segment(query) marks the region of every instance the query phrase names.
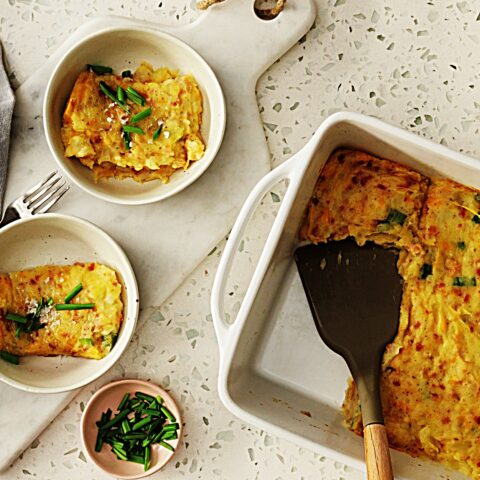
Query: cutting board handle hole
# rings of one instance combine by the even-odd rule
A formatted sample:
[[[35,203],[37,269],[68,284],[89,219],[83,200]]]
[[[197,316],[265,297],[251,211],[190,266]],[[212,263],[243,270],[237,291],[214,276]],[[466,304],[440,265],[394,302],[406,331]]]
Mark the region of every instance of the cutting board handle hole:
[[[278,17],[283,10],[286,2],[286,0],[254,0],[254,11],[257,17],[262,20],[267,21],[273,20]]]

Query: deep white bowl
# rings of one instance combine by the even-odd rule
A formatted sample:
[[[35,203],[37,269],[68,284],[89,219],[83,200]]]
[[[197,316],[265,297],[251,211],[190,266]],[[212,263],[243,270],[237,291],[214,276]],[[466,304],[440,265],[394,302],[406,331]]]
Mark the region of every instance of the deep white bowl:
[[[60,168],[78,186],[92,195],[114,203],[135,205],[155,202],[169,197],[181,191],[201,176],[213,160],[222,142],[226,122],[225,102],[219,82],[210,67],[192,48],[173,36],[159,31],[133,27],[114,27],[101,30],[88,36],[71,48],[61,59],[54,70],[47,85],[44,101],[43,114],[45,135],[51,151]],[[98,64],[111,66],[116,73],[127,69],[134,70],[142,61],[146,61],[156,68],[164,66],[177,69],[182,73],[191,73],[195,77],[203,97],[203,117],[201,133],[206,143],[205,155],[198,161],[193,163],[187,171],[178,171],[173,174],[168,184],[163,184],[159,179],[141,184],[132,180],[102,179],[95,183],[92,172],[78,161],[65,158],[60,133],[64,108],[76,79],[81,71],[86,70],[86,64]]]
[[[104,264],[112,268],[117,272],[123,288],[124,318],[115,346],[105,358],[97,360],[60,356],[51,357],[31,356],[22,357],[19,365],[12,365],[0,359],[0,380],[12,386],[29,392],[48,393],[64,392],[81,387],[95,380],[112,367],[120,357],[128,345],[135,329],[139,305],[138,288],[133,270],[128,259],[116,242],[98,227],[84,220],[74,217],[58,214],[45,214],[14,222],[0,230],[0,272],[16,271],[43,265],[64,265],[79,262],[95,262]]]

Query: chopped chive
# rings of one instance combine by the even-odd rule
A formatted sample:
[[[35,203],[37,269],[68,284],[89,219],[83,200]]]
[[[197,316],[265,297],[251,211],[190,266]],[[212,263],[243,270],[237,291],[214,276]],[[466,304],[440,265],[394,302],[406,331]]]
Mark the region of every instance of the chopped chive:
[[[122,399],[117,408],[118,411],[121,411],[125,406],[129,399],[130,395],[127,391]]]
[[[395,209],[390,209],[386,219],[385,220],[386,223],[403,225],[407,216],[407,215]]]
[[[175,422],[176,420],[175,416],[165,407],[163,406],[160,407],[161,410],[164,414],[171,422]]]
[[[159,405],[163,404],[163,400],[161,396],[159,395],[157,395],[155,399],[158,404]]]
[[[149,402],[151,402],[155,400],[156,399],[152,396],[148,394],[142,393],[144,392],[136,392],[134,396],[140,399],[145,400]]]
[[[107,66],[97,65],[87,64],[87,67],[92,71],[97,74],[101,75],[102,74],[113,73],[113,69],[112,68]]]
[[[138,104],[142,106],[144,106],[146,102],[146,99],[138,92],[134,89],[132,87],[128,86],[126,90],[127,97],[133,102]]]
[[[120,86],[118,86],[117,89],[117,96],[118,100],[120,103],[124,103],[126,99],[126,97],[125,90]]]
[[[80,337],[79,342],[83,345],[93,346],[94,344],[93,339],[91,338],[81,338]]]
[[[95,307],[95,303],[87,303],[83,304],[57,304],[55,305],[55,309],[59,311],[68,310],[75,310],[92,309]]]
[[[18,338],[20,337],[20,333],[22,332],[22,328],[19,326],[18,326],[15,331],[15,337]]]
[[[149,469],[150,463],[150,447],[146,446],[144,452],[144,471],[146,471]]]
[[[151,114],[152,110],[149,106],[148,108],[140,112],[133,116],[132,117],[130,122],[133,124],[134,123],[136,123],[141,120],[147,117]]]
[[[166,448],[171,451],[175,451],[174,447],[171,445],[162,440],[161,439],[158,443],[165,448]]]
[[[149,415],[158,416],[162,415],[162,413],[161,411],[148,408],[142,410],[142,413],[148,414]]]
[[[124,139],[125,145],[126,150],[129,150],[131,147],[131,138],[130,133],[124,131],[123,135]]]
[[[141,464],[143,465],[144,463],[144,457],[139,455],[132,455],[128,457],[129,461]]]
[[[152,421],[152,417],[151,416],[147,416],[133,425],[132,430],[135,431],[146,425],[147,425]]]
[[[125,125],[122,127],[124,132],[130,133],[145,134],[145,132],[139,127],[131,125]]]
[[[426,279],[428,276],[432,275],[433,269],[431,264],[424,263],[420,270],[420,278],[422,279]]]
[[[99,430],[97,434],[97,436],[95,446],[95,450],[96,452],[100,452],[102,448],[104,440],[104,436],[103,432]]]
[[[68,304],[83,288],[83,287],[82,283],[78,283],[73,289],[64,299],[65,304]]]
[[[100,90],[117,105],[128,113],[130,112],[129,108],[121,103],[119,101],[115,93],[105,82],[101,81],[99,85]]]
[[[12,364],[17,365],[19,364],[19,358],[21,358],[17,356],[5,351],[0,351],[0,358]]]
[[[123,460],[128,461],[128,458],[125,451],[119,450],[118,448],[114,447],[113,446],[112,450],[116,455],[119,458]]]
[[[457,248],[461,250],[465,250],[465,248],[466,246],[464,241],[459,241],[461,242],[457,242]]]
[[[119,413],[111,420],[101,427],[102,429],[106,429],[111,427],[115,425],[125,418],[127,417],[130,412],[129,410],[123,410],[123,411]]]
[[[163,128],[163,124],[161,124],[154,133],[152,137],[153,142],[154,141],[159,137],[161,133]]]
[[[176,431],[172,431],[170,432],[166,432],[164,436],[162,436],[162,440],[166,441],[169,440],[173,440],[178,439],[178,435]]]
[[[125,434],[123,438],[126,440],[142,440],[145,438],[145,434],[140,432],[130,432],[126,434]]]
[[[12,313],[7,313],[6,317],[4,317],[8,320],[14,321],[14,322],[22,324],[26,324],[28,322],[28,318],[23,316]]]
[[[50,306],[54,304],[52,303],[54,303],[52,298],[50,297],[47,301],[47,306]]]
[[[129,424],[128,420],[123,420],[121,426],[122,432],[125,434],[129,433],[131,430],[130,424]]]
[[[458,286],[462,287],[465,286],[467,287],[472,286],[477,286],[476,277],[466,278],[468,277],[454,277],[453,282],[453,286]]]
[[[170,423],[172,424],[168,424],[164,425],[163,430],[168,431],[174,430],[173,431],[180,429],[179,428],[179,424],[177,423]]]

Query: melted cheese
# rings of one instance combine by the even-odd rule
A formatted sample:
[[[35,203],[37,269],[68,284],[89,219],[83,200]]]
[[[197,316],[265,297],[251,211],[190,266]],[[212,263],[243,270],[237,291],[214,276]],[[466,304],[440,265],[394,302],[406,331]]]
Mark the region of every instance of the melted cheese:
[[[111,74],[97,75],[92,72],[82,72],[77,79],[64,112],[61,134],[66,157],[77,159],[94,172],[96,178],[104,177],[131,178],[141,182],[160,178],[165,184],[176,170],[186,170],[192,162],[200,160],[205,152],[205,145],[200,132],[202,119],[202,95],[192,74],[179,75],[177,71],[161,68],[154,70],[148,63],[142,63],[130,79]],[[145,107],[127,100],[129,114],[99,90],[99,82],[105,82],[114,92],[120,86],[124,89],[131,87],[146,99]],[[143,130],[144,134],[131,133],[130,149],[126,148],[122,126],[130,123],[131,117],[150,107],[152,114],[134,124]],[[154,140],[153,135],[161,127],[161,134]]]
[[[303,232],[305,237],[315,242],[354,236],[359,243],[372,240],[383,245],[393,245],[400,249],[399,270],[405,280],[398,334],[387,347],[382,362],[381,393],[386,425],[390,446],[414,456],[423,456],[461,471],[474,478],[480,478],[480,414],[478,408],[480,397],[480,240],[480,219],[475,218],[480,209],[480,197],[477,191],[445,179],[432,179],[428,189],[426,179],[400,165],[386,172],[384,161],[360,152],[340,151],[334,154],[323,170],[308,210]],[[360,405],[354,383],[350,380],[343,407],[347,426],[360,435],[363,429]],[[404,212],[407,216],[402,226],[397,225],[393,235],[378,237],[378,224],[374,223],[389,207]],[[358,188],[351,177],[358,176],[359,157],[381,172],[380,178],[387,187],[385,197],[378,193],[378,179],[370,179]],[[417,178],[408,188],[410,193],[401,192],[395,187],[406,178]],[[431,274],[422,276],[424,264],[431,265]],[[347,159],[343,164],[337,162],[341,154]],[[414,202],[410,192],[417,192]],[[373,178],[375,169],[369,168]]]
[[[67,355],[98,359],[103,358],[112,348],[121,325],[123,318],[122,288],[115,271],[101,264],[90,263],[67,266],[45,266],[23,271],[0,275],[0,349],[19,356],[30,355]],[[83,288],[70,303],[94,303],[94,309],[86,310],[56,311],[53,306],[43,309],[40,322],[45,323],[45,327],[30,333],[23,332],[15,336],[16,323],[6,319],[7,312],[24,316],[33,311],[39,300],[52,298],[54,304],[64,303],[64,299],[80,282]]]

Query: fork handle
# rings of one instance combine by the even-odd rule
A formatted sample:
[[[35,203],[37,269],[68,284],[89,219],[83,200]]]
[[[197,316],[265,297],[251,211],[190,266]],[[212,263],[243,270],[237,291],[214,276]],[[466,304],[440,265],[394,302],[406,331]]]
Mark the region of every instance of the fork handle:
[[[365,455],[367,470],[367,474],[368,480],[392,480],[394,479],[390,456],[387,436],[385,426],[382,424],[369,424],[364,429],[364,441]]]
[[[0,221],[0,228],[20,218],[20,215],[13,209],[8,207],[5,211],[3,216]]]

